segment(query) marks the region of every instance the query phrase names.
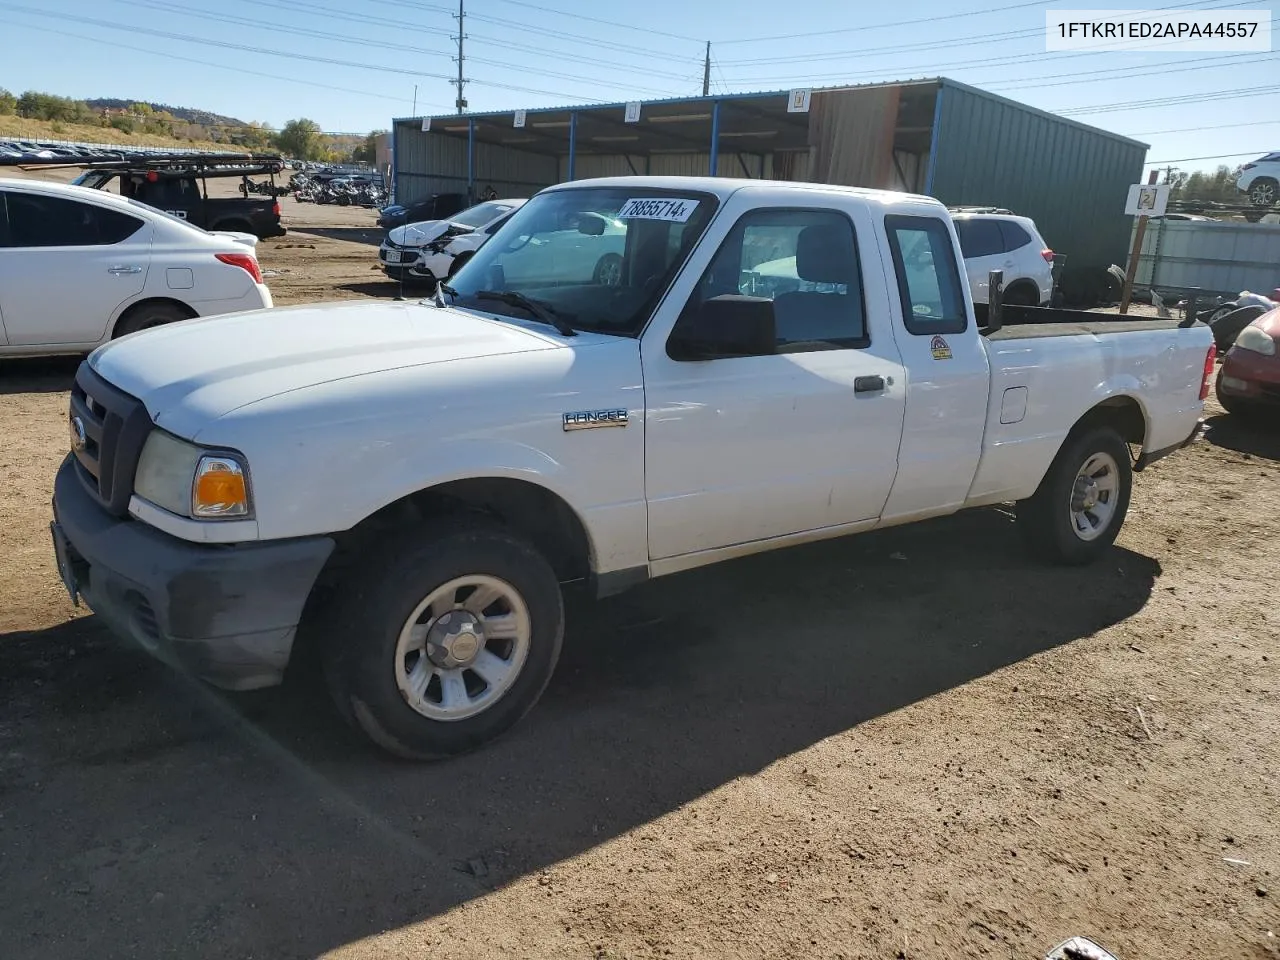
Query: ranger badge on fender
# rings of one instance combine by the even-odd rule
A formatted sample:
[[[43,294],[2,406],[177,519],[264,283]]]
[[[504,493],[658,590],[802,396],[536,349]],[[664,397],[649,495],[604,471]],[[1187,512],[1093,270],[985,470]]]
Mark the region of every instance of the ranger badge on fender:
[[[563,414],[563,430],[568,431],[608,427],[626,427],[628,423],[628,411],[624,409],[606,409],[600,410],[567,412]]]

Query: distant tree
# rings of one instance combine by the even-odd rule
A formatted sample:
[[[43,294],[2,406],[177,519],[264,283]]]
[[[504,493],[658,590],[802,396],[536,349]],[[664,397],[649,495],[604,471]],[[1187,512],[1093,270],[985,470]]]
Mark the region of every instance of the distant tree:
[[[356,163],[363,162],[372,164],[376,162],[377,144],[378,137],[387,132],[380,130],[370,131],[361,144],[355,147],[351,152],[351,161]]]
[[[1241,167],[1232,168],[1225,165],[1219,165],[1213,172],[1197,171],[1176,176],[1172,196],[1177,199],[1190,202],[1239,202],[1241,195],[1235,185],[1241,173]]]
[[[324,160],[325,146],[321,139],[321,128],[316,122],[305,118],[299,118],[288,122],[275,138],[278,149],[287,156],[304,160]]]
[[[4,88],[0,88],[0,115],[13,115],[17,109],[18,100],[11,92]]]
[[[134,118],[126,114],[120,114],[110,118],[110,127],[131,135],[135,130],[136,125]]]

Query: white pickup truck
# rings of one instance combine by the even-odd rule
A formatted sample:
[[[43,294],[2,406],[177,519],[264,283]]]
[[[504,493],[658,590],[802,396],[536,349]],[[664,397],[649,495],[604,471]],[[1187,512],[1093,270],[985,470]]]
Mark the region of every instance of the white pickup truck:
[[[1215,352],[1206,326],[1005,306],[1010,324],[978,327],[948,211],[930,198],[829,186],[692,178],[616,178],[563,184],[536,195],[429,302],[317,305],[184,323],[125,338],[95,351],[77,372],[70,413],[72,451],[56,475],[53,538],[64,583],[117,631],[228,689],[278,684],[297,644],[318,642],[338,708],[380,746],[407,757],[440,757],[473,748],[512,726],[538,699],[557,664],[564,626],[560,584],[582,579],[600,596],[663,575],[743,555],[1013,500],[1029,546],[1051,562],[1086,563],[1108,550],[1126,516],[1133,471],[1195,437]],[[568,220],[587,238],[624,224],[620,271],[602,284],[585,258],[581,277],[526,268]],[[519,257],[519,280],[505,276],[504,261]]]

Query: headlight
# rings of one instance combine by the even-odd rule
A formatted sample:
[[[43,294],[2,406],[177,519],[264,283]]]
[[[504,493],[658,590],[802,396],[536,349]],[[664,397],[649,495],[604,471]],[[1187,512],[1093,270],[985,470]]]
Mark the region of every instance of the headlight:
[[[1248,326],[1243,329],[1235,341],[1234,346],[1240,349],[1255,352],[1268,356],[1273,356],[1276,352],[1276,345],[1274,339],[1258,327]]]
[[[229,519],[249,517],[253,510],[243,461],[234,456],[208,451],[157,429],[152,431],[144,445],[136,473],[134,487],[139,496],[174,514],[199,519]]]

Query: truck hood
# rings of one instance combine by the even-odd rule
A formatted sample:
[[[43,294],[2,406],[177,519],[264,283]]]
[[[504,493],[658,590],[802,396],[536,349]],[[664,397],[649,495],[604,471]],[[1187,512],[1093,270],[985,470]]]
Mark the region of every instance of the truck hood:
[[[89,365],[109,382],[142,401],[155,422],[176,435],[190,439],[211,422],[245,404],[336,380],[407,367],[562,347],[564,341],[550,330],[546,333],[458,310],[408,302],[357,304],[347,302],[280,308],[185,321],[121,338],[99,348],[89,357]],[[574,342],[593,338],[584,334]]]

